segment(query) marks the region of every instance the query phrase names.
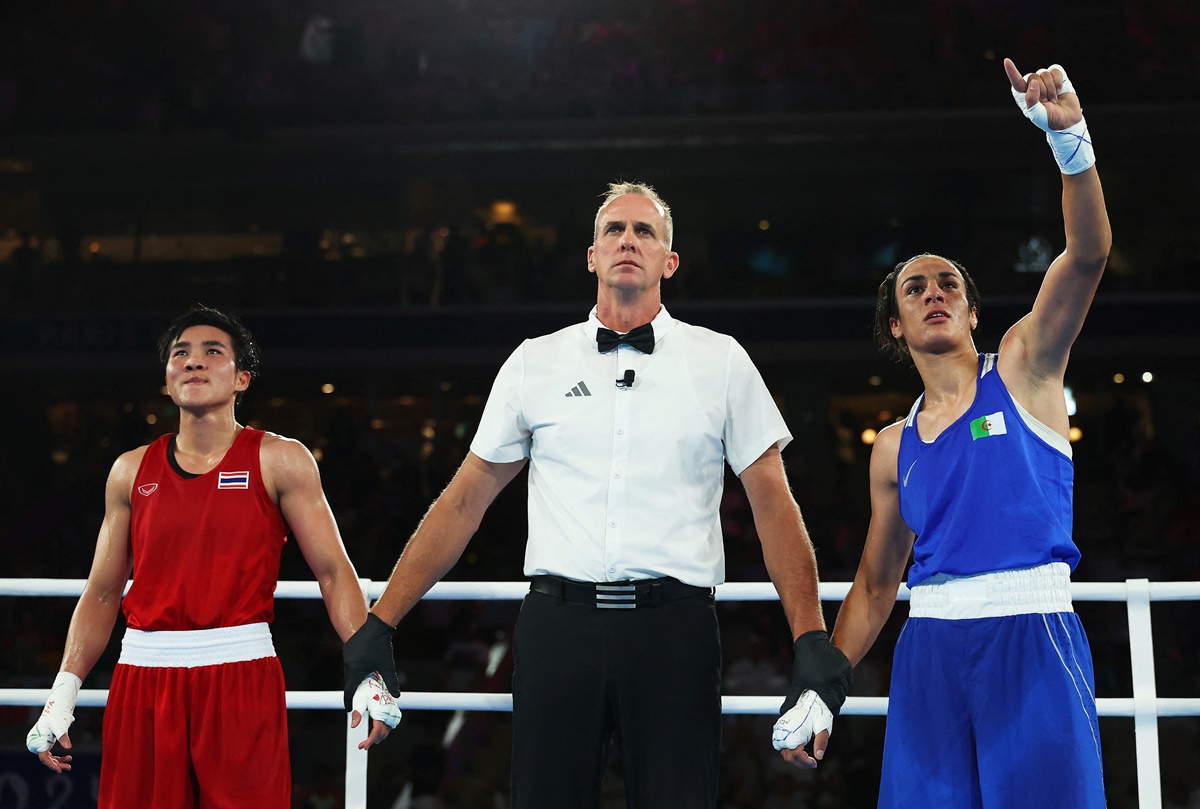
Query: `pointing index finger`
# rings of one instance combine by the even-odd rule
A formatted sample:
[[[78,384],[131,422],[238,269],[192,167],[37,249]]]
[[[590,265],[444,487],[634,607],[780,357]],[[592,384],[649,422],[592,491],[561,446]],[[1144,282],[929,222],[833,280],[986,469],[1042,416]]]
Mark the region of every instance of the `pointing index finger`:
[[[1003,64],[1011,85],[1016,90],[1022,93],[1026,92],[1028,86],[1024,76],[1020,72],[1010,58],[1005,58]]]

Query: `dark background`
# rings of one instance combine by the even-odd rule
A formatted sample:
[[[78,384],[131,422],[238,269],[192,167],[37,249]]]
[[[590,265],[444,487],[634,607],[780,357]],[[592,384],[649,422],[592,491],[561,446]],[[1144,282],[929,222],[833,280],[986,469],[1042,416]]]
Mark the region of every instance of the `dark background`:
[[[196,300],[237,310],[263,343],[265,368],[238,413],[242,421],[303,440],[319,458],[326,490],[359,575],[383,580],[419,518],[462,460],[497,367],[520,340],[583,319],[596,294],[583,262],[599,197],[611,180],[652,182],[673,207],[682,269],[662,290],[674,316],[735,335],[757,362],[796,437],[784,457],[828,582],[852,578],[868,519],[865,432],[902,416],[919,390],[914,372],[879,353],[870,334],[874,288],[896,261],[930,250],[963,260],[984,291],[977,345],[987,351],[1030,305],[1046,265],[1063,247],[1058,174],[1043,139],[1014,108],[1000,61],[1010,55],[1023,71],[1061,61],[1077,85],[1093,135],[1115,235],[1109,267],[1067,373],[1077,409],[1075,537],[1084,554],[1076,581],[1191,580],[1200,569],[1196,512],[1200,456],[1200,166],[1197,159],[1200,10],[1186,0],[1075,2],[621,0],[607,3],[459,0],[217,0],[211,3],[48,0],[0,8],[0,377],[5,383],[0,473],[0,576],[86,576],[111,461],[177,424],[152,344],[171,317]],[[390,741],[370,753],[371,806],[496,807],[507,805],[509,716],[409,711]],[[874,807],[884,719],[839,719],[828,760],[813,774],[783,769],[768,745],[770,718],[727,717],[722,807]],[[397,655],[409,690],[508,690],[507,644],[516,604],[425,602],[397,631]],[[83,765],[67,786],[33,766],[21,742],[35,711],[0,706],[0,806],[87,806],[99,751],[100,710],[80,709],[74,734]],[[722,603],[727,693],[779,694],[791,660],[786,628],[776,604]],[[45,688],[59,665],[72,599],[2,599],[0,685]],[[275,637],[291,690],[340,689],[340,648],[319,601],[279,601]],[[332,711],[290,714],[297,807],[334,807],[342,787],[342,718]],[[497,501],[452,577],[465,580],[521,578],[525,486],[517,480]],[[1200,685],[1194,604],[1154,606],[1158,695],[1195,696]],[[1079,603],[1095,654],[1098,697],[1130,696],[1127,626],[1122,604]],[[1200,807],[1200,722],[1160,720],[1164,806]],[[742,488],[731,476],[723,505],[730,581],[766,580]],[[1136,807],[1131,720],[1101,719],[1110,807]],[[855,695],[884,695],[902,604],[856,676]],[[84,685],[104,688],[116,655],[116,641]],[[283,579],[311,578],[299,553],[287,548]],[[623,806],[617,757],[603,805]]]

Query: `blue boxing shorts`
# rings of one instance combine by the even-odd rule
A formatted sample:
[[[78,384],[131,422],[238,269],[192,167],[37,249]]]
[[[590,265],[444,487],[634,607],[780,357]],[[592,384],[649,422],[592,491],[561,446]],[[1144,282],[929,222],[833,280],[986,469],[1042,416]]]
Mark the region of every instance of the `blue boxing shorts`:
[[[1070,600],[1069,567],[1054,563],[1028,569],[954,578],[940,576],[913,588],[909,614],[895,651],[888,710],[879,809],[927,807],[1097,809],[1105,807],[1101,752],[1090,647]]]

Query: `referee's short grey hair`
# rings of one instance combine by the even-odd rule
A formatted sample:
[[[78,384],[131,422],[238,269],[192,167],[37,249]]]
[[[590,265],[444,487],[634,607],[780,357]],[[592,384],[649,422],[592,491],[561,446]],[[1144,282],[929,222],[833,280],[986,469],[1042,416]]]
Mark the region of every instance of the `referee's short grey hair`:
[[[654,189],[648,184],[633,182],[621,182],[619,183],[610,183],[608,191],[604,196],[595,218],[594,229],[594,240],[598,239],[600,220],[603,211],[612,201],[621,196],[631,194],[636,194],[644,196],[656,203],[662,210],[665,223],[665,244],[669,251],[673,240],[673,221],[670,208]]]

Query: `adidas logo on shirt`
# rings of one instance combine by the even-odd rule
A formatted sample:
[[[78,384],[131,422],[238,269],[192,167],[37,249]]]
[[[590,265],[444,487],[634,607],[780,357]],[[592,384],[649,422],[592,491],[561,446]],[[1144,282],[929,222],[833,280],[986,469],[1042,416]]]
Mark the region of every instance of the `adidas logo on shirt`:
[[[592,395],[584,382],[585,381],[580,381],[569,391],[564,395],[567,397],[583,397]]]

